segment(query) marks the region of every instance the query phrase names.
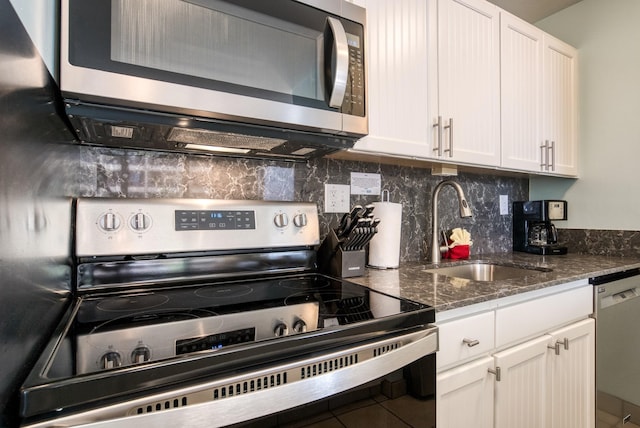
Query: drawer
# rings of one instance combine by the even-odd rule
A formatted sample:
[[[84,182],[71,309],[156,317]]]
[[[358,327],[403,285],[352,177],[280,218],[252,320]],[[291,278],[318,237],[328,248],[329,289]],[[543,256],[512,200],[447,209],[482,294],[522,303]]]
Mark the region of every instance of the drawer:
[[[438,369],[450,366],[456,363],[465,361],[481,355],[489,353],[494,347],[494,311],[488,312],[438,324],[439,330],[439,350],[436,358]]]
[[[496,310],[496,323],[495,332],[496,347],[501,347],[508,344],[516,343],[538,334],[543,334],[559,326],[565,325],[574,321],[585,318],[593,312],[592,286],[586,286],[502,308]]]

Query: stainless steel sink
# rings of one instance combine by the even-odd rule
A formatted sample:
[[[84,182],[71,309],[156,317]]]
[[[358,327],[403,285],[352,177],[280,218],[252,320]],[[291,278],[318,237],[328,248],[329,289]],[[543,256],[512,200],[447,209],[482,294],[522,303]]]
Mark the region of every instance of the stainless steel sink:
[[[425,272],[469,280],[489,282],[510,279],[517,279],[552,271],[551,269],[535,267],[522,267],[482,262],[477,262],[473,263],[465,264],[429,269],[425,269]]]

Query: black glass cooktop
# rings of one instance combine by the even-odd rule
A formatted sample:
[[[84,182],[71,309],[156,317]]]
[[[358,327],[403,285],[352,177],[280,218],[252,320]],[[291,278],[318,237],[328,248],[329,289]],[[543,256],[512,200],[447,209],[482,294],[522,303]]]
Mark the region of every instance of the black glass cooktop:
[[[263,309],[311,303],[318,304],[317,328],[349,324],[414,311],[424,311],[428,306],[387,295],[357,284],[317,274],[282,276],[261,280],[250,280],[216,283],[196,284],[172,288],[85,296],[81,299],[73,330],[78,334],[87,334],[116,329],[123,329],[187,319],[221,316],[234,313],[244,313],[249,318],[253,312]],[[433,312],[428,311],[431,315],[426,322],[434,322]]]

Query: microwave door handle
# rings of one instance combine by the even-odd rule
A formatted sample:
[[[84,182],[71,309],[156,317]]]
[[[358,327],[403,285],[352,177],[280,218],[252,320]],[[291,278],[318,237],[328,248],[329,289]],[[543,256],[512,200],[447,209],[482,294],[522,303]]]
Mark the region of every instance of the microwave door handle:
[[[349,68],[349,53],[347,37],[344,27],[340,21],[331,17],[327,17],[326,31],[328,30],[331,34],[325,34],[325,66],[328,83],[329,106],[335,108],[340,108],[344,100],[347,84]]]

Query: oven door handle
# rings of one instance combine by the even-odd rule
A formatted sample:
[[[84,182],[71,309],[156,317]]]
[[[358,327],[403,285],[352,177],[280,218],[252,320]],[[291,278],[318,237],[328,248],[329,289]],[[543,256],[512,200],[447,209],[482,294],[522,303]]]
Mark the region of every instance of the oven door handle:
[[[328,397],[367,383],[408,365],[438,350],[438,332],[436,326],[425,326],[405,334],[386,336],[379,340],[291,362],[198,385],[191,386],[90,411],[54,420],[56,427],[113,428],[137,428],[141,426],[153,426],[159,428],[172,428],[181,426],[209,428],[229,425],[276,413]],[[267,379],[275,372],[283,372],[288,370],[292,373],[311,373],[310,376],[293,376],[289,382],[255,391],[213,400],[214,391],[241,385],[249,379]],[[326,362],[342,361],[356,354],[363,355],[363,359],[346,365],[327,372],[319,372]],[[173,402],[178,397],[187,397],[189,405],[155,411],[157,403]],[[50,426],[51,421],[28,426],[31,428]],[[142,414],[136,414],[136,408],[144,409]],[[319,370],[315,373],[310,367],[314,367]],[[373,355],[370,359],[365,354]],[[145,409],[152,409],[148,414]]]

